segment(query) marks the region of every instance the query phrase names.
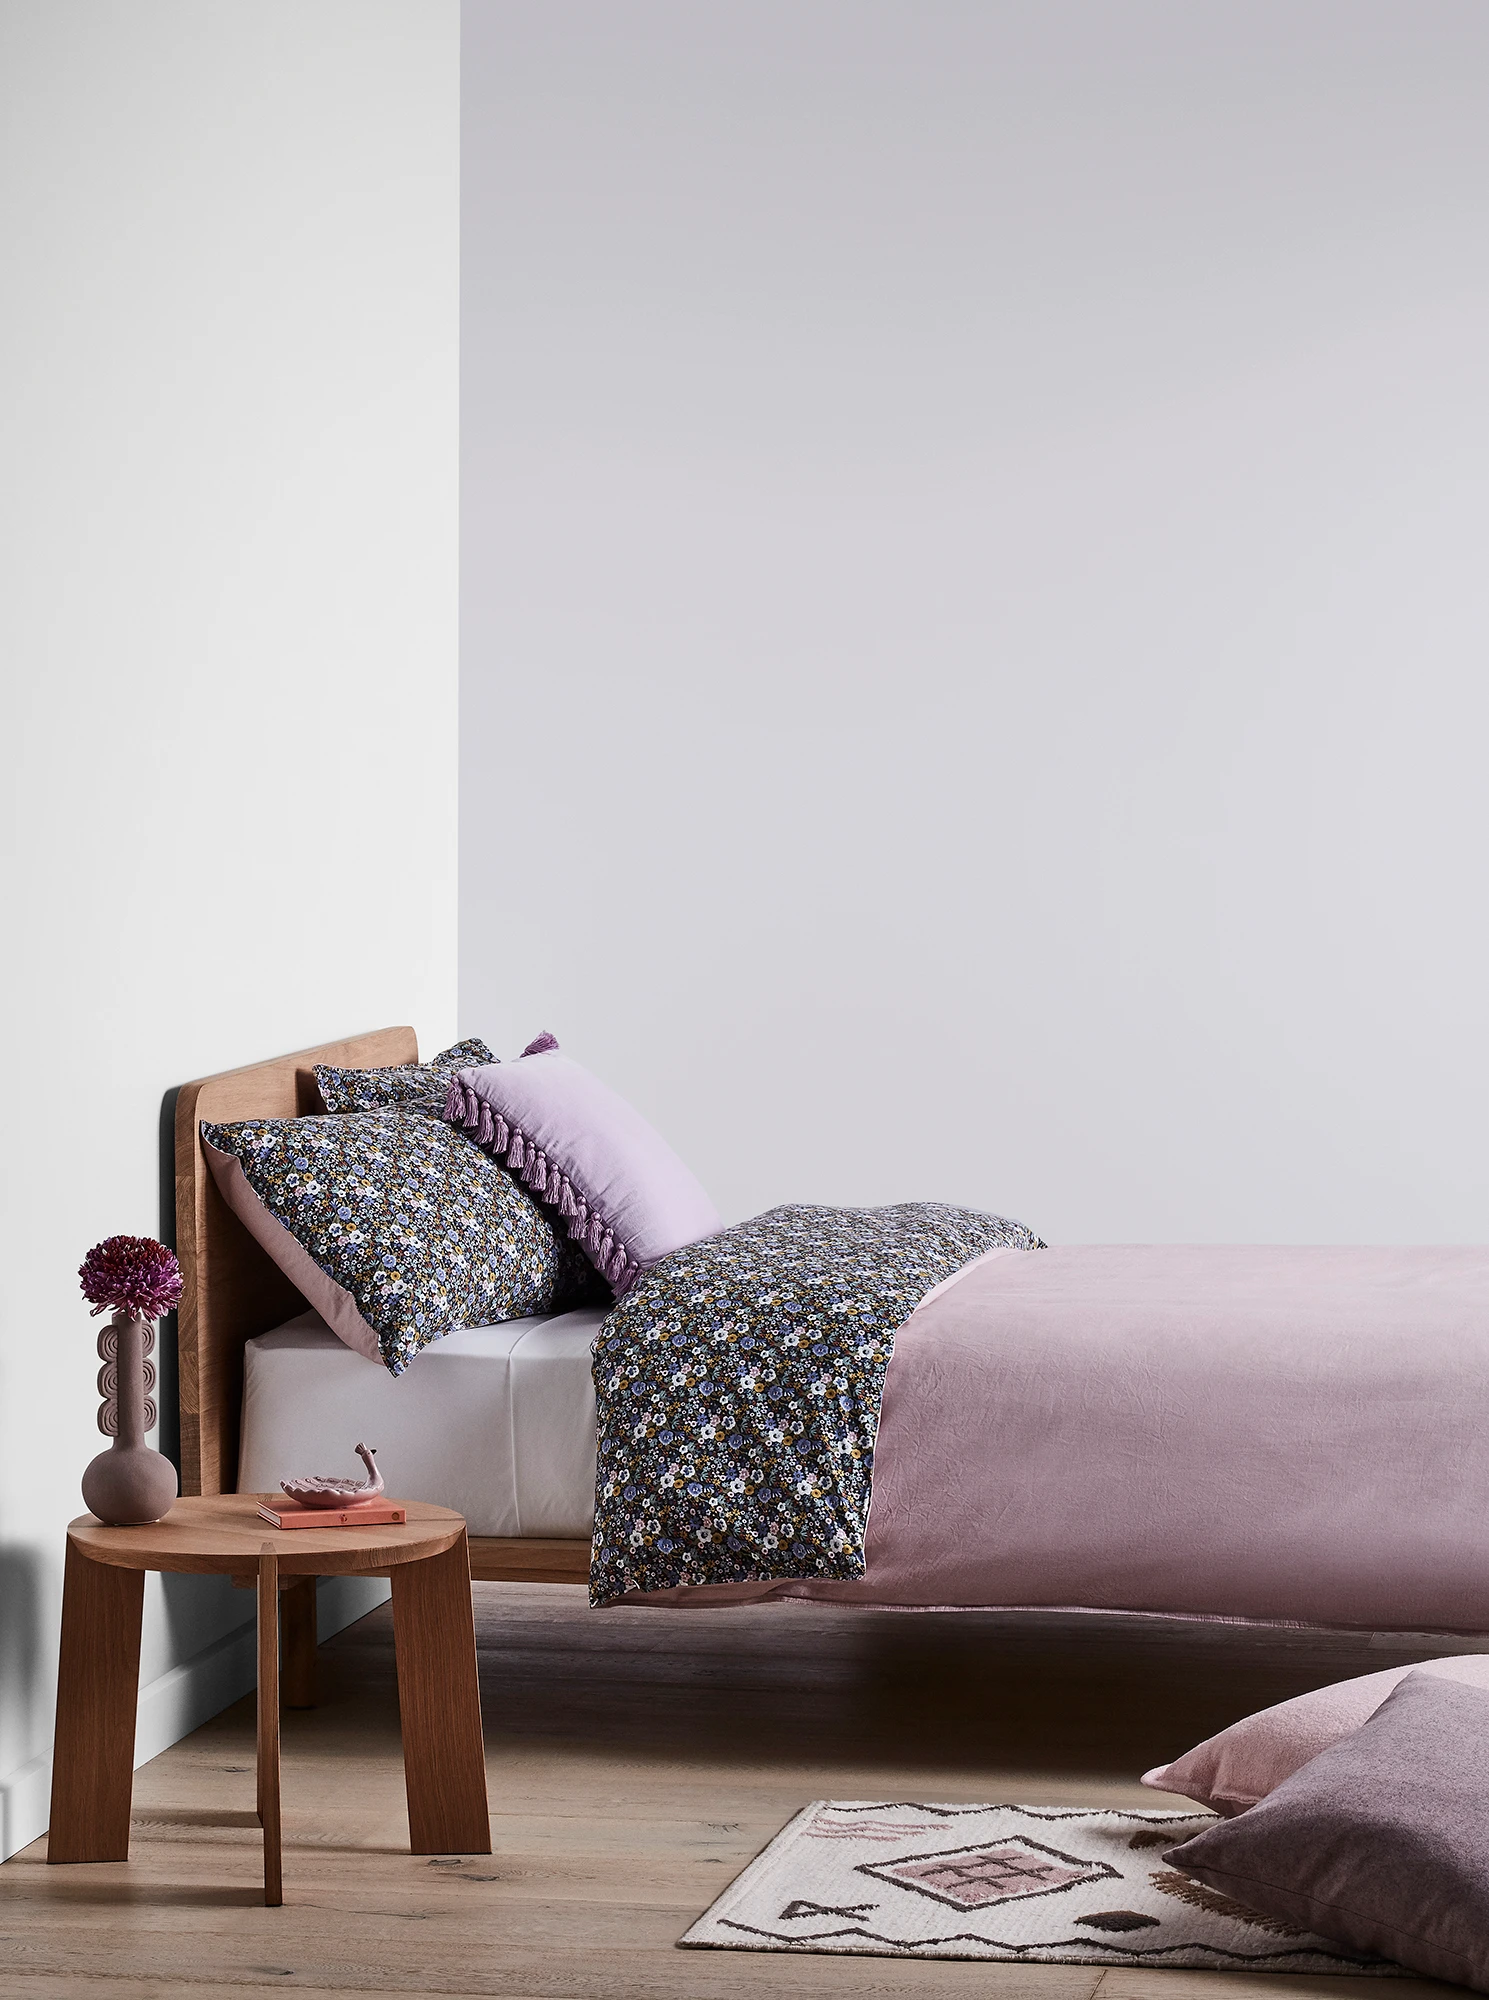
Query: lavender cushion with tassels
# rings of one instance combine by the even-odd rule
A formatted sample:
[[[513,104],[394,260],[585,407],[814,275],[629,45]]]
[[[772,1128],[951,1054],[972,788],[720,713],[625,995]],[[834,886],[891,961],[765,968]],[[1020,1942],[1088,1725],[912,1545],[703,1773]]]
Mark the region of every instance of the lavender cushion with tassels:
[[[560,1054],[554,1037],[544,1034],[514,1062],[462,1069],[450,1082],[444,1116],[505,1165],[554,1210],[618,1294],[626,1291],[642,1272],[673,1251],[710,1235],[721,1227],[721,1219],[702,1187],[660,1135],[629,1105],[574,1061]]]

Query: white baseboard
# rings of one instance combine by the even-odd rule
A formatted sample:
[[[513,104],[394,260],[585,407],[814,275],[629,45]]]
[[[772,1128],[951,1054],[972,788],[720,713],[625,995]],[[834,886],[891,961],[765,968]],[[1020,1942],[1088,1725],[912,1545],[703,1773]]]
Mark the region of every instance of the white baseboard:
[[[50,1752],[33,1758],[0,1781],[0,1861],[6,1860],[45,1831],[48,1823],[51,1773]]]
[[[256,1631],[253,1617],[185,1662],[181,1662],[140,1689],[134,1759],[136,1769],[250,1691],[256,1684]],[[47,1753],[30,1760],[0,1780],[0,1862],[7,1859],[46,1831],[50,1804],[51,1756]],[[317,1598],[317,1630],[323,1641],[386,1601],[391,1588],[385,1579],[345,1576],[320,1579]]]

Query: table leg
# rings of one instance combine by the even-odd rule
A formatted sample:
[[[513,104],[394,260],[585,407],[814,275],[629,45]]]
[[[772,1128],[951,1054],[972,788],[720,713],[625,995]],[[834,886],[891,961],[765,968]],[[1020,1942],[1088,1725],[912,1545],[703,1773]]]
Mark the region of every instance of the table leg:
[[[491,1853],[467,1539],[463,1533],[457,1543],[442,1555],[394,1566],[391,1572],[395,1641],[411,1847],[413,1853]]]
[[[48,1858],[50,1863],[128,1860],[144,1572],[92,1561],[67,1541]]]
[[[264,1858],[264,1902],[271,1907],[283,1904],[280,1809],[279,1662],[278,1602],[279,1594],[277,1555],[266,1543],[259,1557],[257,1582],[258,1642],[257,1751],[258,1814],[263,1828]]]
[[[316,1578],[307,1577],[293,1580],[284,1587],[281,1598],[282,1660],[282,1683],[284,1706],[295,1709],[313,1708],[316,1703],[316,1663],[317,1643]]]

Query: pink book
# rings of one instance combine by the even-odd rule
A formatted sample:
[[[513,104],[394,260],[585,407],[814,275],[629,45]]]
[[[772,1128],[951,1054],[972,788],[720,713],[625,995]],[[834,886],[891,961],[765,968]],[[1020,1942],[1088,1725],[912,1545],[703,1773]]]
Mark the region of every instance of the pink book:
[[[258,1513],[264,1521],[279,1529],[286,1530],[404,1524],[407,1519],[406,1506],[380,1500],[343,1509],[306,1508],[288,1500],[278,1509],[259,1503]]]

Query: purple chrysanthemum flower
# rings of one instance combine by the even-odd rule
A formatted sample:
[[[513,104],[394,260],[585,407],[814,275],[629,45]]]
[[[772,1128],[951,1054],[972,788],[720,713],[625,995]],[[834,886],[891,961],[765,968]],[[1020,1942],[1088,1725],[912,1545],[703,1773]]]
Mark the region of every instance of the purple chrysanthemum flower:
[[[93,1305],[93,1317],[111,1309],[149,1320],[173,1311],[181,1299],[183,1283],[176,1256],[156,1239],[115,1234],[89,1250],[79,1270],[82,1293]]]

